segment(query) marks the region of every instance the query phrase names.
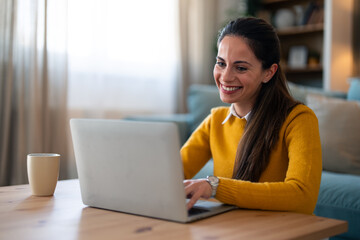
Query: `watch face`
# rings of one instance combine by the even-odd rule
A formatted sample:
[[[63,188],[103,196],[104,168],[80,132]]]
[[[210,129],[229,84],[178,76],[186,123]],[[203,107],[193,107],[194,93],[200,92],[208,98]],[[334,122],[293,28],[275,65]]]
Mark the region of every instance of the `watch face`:
[[[214,184],[218,184],[219,180],[217,177],[213,176],[209,176],[208,178],[210,182]]]

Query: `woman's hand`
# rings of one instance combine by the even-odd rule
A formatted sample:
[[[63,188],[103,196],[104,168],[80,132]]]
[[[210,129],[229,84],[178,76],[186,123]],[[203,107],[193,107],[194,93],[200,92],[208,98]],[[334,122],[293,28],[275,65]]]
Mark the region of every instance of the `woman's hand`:
[[[184,180],[185,191],[186,195],[190,200],[187,204],[187,208],[188,210],[193,207],[194,204],[201,198],[206,198],[206,199],[211,197],[212,191],[210,184],[208,183],[206,179],[197,179],[193,180]]]

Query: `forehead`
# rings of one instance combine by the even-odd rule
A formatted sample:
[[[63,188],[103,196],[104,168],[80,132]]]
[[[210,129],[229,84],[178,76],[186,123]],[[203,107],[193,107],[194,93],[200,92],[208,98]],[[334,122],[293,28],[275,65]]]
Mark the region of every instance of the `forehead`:
[[[247,42],[244,38],[237,36],[225,36],[222,40],[219,45],[218,52],[218,56],[226,60],[230,61],[234,61],[243,60],[252,61],[257,60],[252,50],[249,46]]]

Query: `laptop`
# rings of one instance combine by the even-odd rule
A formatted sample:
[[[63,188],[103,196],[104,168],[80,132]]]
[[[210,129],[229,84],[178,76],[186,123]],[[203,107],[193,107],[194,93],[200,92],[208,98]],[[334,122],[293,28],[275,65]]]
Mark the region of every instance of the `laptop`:
[[[174,123],[164,122],[145,122],[121,120],[89,119],[70,119],[70,125],[83,204],[93,207],[156,218],[186,223],[232,210],[236,206],[226,205],[218,202],[208,201],[198,201],[194,207],[188,211],[186,207],[187,201],[183,183],[184,177],[180,151],[179,135],[177,127]]]

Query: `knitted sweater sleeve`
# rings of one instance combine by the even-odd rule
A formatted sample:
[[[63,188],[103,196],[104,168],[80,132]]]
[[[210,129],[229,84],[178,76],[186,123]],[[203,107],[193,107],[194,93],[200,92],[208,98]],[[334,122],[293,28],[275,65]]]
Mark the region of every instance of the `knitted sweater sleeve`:
[[[220,177],[220,183],[217,190],[216,198],[225,203],[236,205],[243,208],[268,210],[289,211],[312,214],[316,204],[320,183],[322,166],[320,138],[317,119],[315,115],[309,108],[304,111],[298,111],[290,113],[282,129],[279,142],[282,148],[286,147],[289,160],[285,180],[280,182],[261,182],[257,183]]]

